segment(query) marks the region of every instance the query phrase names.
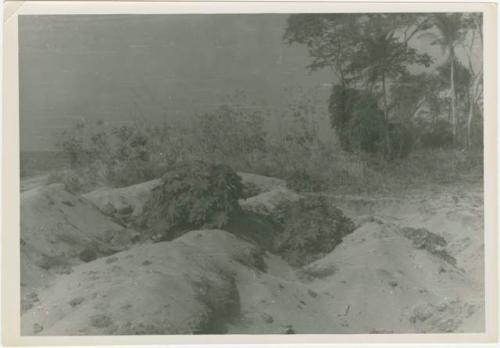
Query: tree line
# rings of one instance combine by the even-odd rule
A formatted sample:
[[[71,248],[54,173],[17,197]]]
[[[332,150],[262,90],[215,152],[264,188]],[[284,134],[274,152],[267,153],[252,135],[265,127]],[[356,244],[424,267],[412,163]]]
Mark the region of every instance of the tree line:
[[[333,86],[329,106],[331,121],[345,150],[376,153],[382,153],[388,160],[406,156],[417,143],[429,147],[449,147],[469,150],[482,147],[482,60],[478,64],[475,59],[482,55],[482,16],[478,13],[393,14],[373,13],[369,14],[298,14],[288,17],[284,40],[290,44],[298,44],[306,46],[312,62],[306,67],[311,71],[327,69],[333,73],[335,82]],[[428,54],[415,46],[421,47],[424,42],[431,46],[439,46],[441,56]]]

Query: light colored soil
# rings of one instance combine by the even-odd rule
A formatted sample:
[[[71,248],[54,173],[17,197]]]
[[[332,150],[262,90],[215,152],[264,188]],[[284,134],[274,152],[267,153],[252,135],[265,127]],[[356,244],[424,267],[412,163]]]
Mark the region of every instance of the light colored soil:
[[[20,187],[21,192],[22,192],[38,187],[45,185],[48,181],[49,175],[38,175],[40,176],[36,176],[24,179],[21,180]]]
[[[205,231],[201,233],[192,232],[173,242],[165,242],[135,247],[130,250],[75,267],[71,274],[61,276],[54,286],[39,294],[40,304],[23,316],[22,333],[28,335],[40,330],[42,335],[113,334],[149,334],[160,333],[185,334],[203,332],[210,329],[212,324],[217,329],[223,328],[224,322],[220,326],[213,324],[221,315],[226,321],[232,312],[238,313],[238,293],[234,284],[234,269],[238,267],[238,259],[252,258],[253,247],[224,231]]]
[[[250,184],[255,186],[261,193],[264,192],[279,188],[285,188],[288,186],[284,180],[276,178],[259,175],[255,174],[238,172],[238,174],[242,179],[242,183],[245,185]]]
[[[335,250],[302,269],[293,269],[279,257],[228,232],[217,230],[192,231],[173,241],[132,246],[127,250],[86,263],[75,262],[67,274],[57,274],[41,287],[28,277],[32,290],[28,295],[31,305],[22,316],[22,334],[57,335],[228,333],[232,334],[339,333],[481,332],[484,328],[482,191],[476,187],[453,191],[414,192],[390,196],[331,196],[332,201],[354,219],[357,227]],[[48,238],[60,233],[98,241],[108,228],[121,229],[87,201],[62,191],[58,185],[40,189],[24,192],[22,198],[23,236],[30,236],[28,248],[22,249],[26,275],[32,274],[28,267],[37,267],[32,255],[55,253],[64,250],[71,254],[81,242],[65,244],[58,239],[53,244]],[[278,186],[250,200],[249,207],[271,207],[295,195]],[[150,184],[121,190],[120,194],[131,201]],[[406,227],[427,229],[423,241],[408,231]],[[71,200],[75,206],[66,206],[61,200]],[[46,231],[38,236],[40,226],[47,226]],[[56,205],[48,205],[52,198]],[[58,222],[69,222],[58,227]],[[438,237],[444,237],[443,246]]]
[[[23,295],[30,296],[33,291],[50,283],[51,279],[60,274],[71,272],[72,267],[82,262],[80,258],[80,253],[88,248],[92,249],[96,254],[94,258],[128,248],[133,233],[122,226],[113,222],[103,215],[89,202],[64,190],[63,185],[59,184],[53,184],[46,186],[41,186],[21,193],[21,286]]]
[[[278,208],[284,203],[298,201],[301,197],[300,195],[286,188],[278,187],[249,198],[241,200],[239,202],[242,208],[248,211],[266,216],[273,216]]]
[[[159,185],[160,180],[158,179],[122,188],[108,188],[104,187],[94,191],[84,194],[83,197],[91,202],[105,214],[116,215],[120,215],[120,211],[127,211],[126,218],[135,217],[141,214],[143,207],[147,200],[152,190]],[[291,191],[286,190],[286,182],[280,179],[247,173],[237,173],[241,177],[243,185],[252,185],[258,191],[265,194],[269,191],[277,192],[279,196],[283,192],[290,194]],[[35,185],[44,185],[43,181],[39,179],[33,182],[27,182],[25,187],[32,187]],[[267,201],[274,200],[275,193],[265,198],[267,205],[271,204],[272,202],[267,203]]]
[[[152,190],[159,185],[160,180],[152,180],[141,184],[133,185],[128,187],[111,189],[109,188],[103,188],[84,194],[83,197],[91,202],[102,211],[106,213],[109,208],[113,209],[117,213],[125,210],[129,210],[129,215],[136,216],[140,215],[145,204]]]

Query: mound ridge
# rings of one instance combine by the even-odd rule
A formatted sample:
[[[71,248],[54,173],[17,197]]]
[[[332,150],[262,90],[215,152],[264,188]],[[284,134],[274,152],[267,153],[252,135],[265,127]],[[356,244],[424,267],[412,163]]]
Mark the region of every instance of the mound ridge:
[[[143,208],[153,189],[160,184],[160,180],[157,179],[121,188],[110,188],[104,187],[82,195],[82,197],[94,204],[103,214],[116,218],[120,221],[126,223],[142,214]],[[277,194],[286,190],[286,182],[280,179],[253,174],[252,173],[238,173],[246,190],[258,194],[262,194],[269,191],[276,190],[271,197],[264,195],[262,199],[266,202]],[[256,203],[250,201],[248,205],[253,207]]]
[[[57,184],[38,187],[21,193],[21,283],[23,292],[28,292],[35,288],[45,285],[54,274],[71,272],[71,267],[82,262],[82,254],[87,250],[92,250],[94,254],[89,256],[95,258],[113,253],[129,246],[133,232],[111,221],[100,213],[91,203],[82,198],[65,191],[63,185]]]
[[[40,293],[39,297],[42,305],[36,307],[26,314],[23,320],[23,334],[32,334],[37,332],[42,335],[68,335],[91,334],[99,335],[120,334],[156,334],[160,333],[181,334],[203,333],[213,330],[224,331],[217,320],[228,320],[232,312],[238,311],[239,301],[232,274],[228,263],[236,256],[221,252],[221,248],[214,250],[197,246],[206,235],[213,234],[209,238],[231,246],[230,250],[242,258],[253,250],[247,243],[238,241],[230,234],[220,231],[205,231],[203,232],[192,232],[184,238],[171,243],[165,242],[140,246],[75,267],[72,274],[61,276],[49,291]],[[48,316],[44,311],[50,308]]]
[[[481,332],[484,328],[484,303],[481,271],[482,240],[477,235],[482,227],[480,199],[465,194],[458,200],[433,194],[419,196],[369,198],[326,195],[355,222],[355,228],[334,250],[302,268],[294,268],[265,246],[268,234],[279,233],[266,219],[273,217],[284,203],[304,197],[279,185],[240,202],[247,217],[227,230],[201,230],[189,232],[169,242],[133,244],[134,233],[101,212],[106,204],[125,204],[134,215],[154,181],[126,188],[97,191],[89,195],[103,199],[93,201],[67,193],[61,185],[49,185],[22,192],[22,214],[27,217],[22,225],[21,240],[23,296],[22,335],[92,335],[228,333],[233,334],[298,334],[466,332]],[[81,259],[81,251],[89,246],[98,253],[86,262]],[[248,230],[256,235],[248,239]]]
[[[258,247],[242,240],[227,232],[219,230],[191,231],[174,241],[144,245],[75,267],[71,274],[61,276],[51,288],[39,294],[40,303],[23,316],[22,334],[56,335],[169,334],[224,333],[231,329],[241,331],[240,325],[255,321],[267,326],[276,309],[268,296],[270,292],[291,291],[290,295],[276,302],[292,301],[292,297],[310,298],[307,287],[293,282],[285,290],[284,280],[263,272],[267,267],[264,254]],[[281,319],[299,317],[300,309],[295,308],[275,315],[276,334],[280,331]],[[271,314],[263,315],[261,309],[265,307]],[[266,299],[261,303],[259,294]],[[312,327],[314,322],[310,320],[308,325]]]
[[[424,248],[421,241],[423,232],[412,235],[410,229],[402,229],[395,224],[375,220],[365,222],[351,234],[345,237],[342,243],[330,254],[304,268],[303,272],[305,276],[312,275],[309,279],[311,286],[319,291],[329,289],[335,296],[336,300],[329,308],[342,319],[340,333],[395,332],[447,332],[480,331],[483,326],[484,304],[480,294],[476,290],[473,283],[462,270],[456,267],[445,252],[436,252],[442,248],[443,240],[437,237],[433,238],[427,237]],[[432,322],[423,323],[433,317],[441,323],[440,329],[432,329]],[[431,314],[423,318],[417,314],[425,309]],[[448,311],[451,305],[465,310]],[[477,318],[473,321],[468,319],[473,315]],[[421,244],[415,246],[415,239]]]
[[[453,188],[411,193],[386,197],[354,196],[332,196],[332,201],[344,211],[348,216],[360,218],[376,218],[392,222],[403,228],[409,227],[417,229],[423,228],[444,238],[447,242],[447,249],[450,255],[456,259],[457,265],[478,282],[483,282],[484,278],[484,216],[482,187],[467,186],[457,189]]]
[[[160,180],[152,180],[147,182],[142,183],[122,188],[103,188],[84,194],[83,197],[91,202],[102,211],[105,215],[121,215],[125,218],[138,216],[142,213],[143,207],[153,189],[159,185]]]

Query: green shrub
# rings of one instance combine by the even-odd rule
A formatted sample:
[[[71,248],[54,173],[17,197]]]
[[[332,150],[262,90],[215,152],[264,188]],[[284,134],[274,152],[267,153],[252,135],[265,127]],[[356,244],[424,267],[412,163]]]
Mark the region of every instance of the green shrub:
[[[354,225],[352,221],[344,215],[342,211],[331,204],[326,196],[307,196],[295,202],[288,202],[281,207],[282,211],[278,216],[282,216],[281,223],[283,228],[281,232],[276,235],[273,248],[287,261],[292,265],[297,266],[301,266],[312,262],[330,252],[341,242],[344,236],[350,233],[354,230]]]
[[[243,187],[240,177],[228,166],[221,164],[213,164],[200,161],[180,162],[171,167],[161,179],[161,184],[153,190],[152,194],[143,209],[144,213],[140,223],[142,227],[151,230],[153,239],[170,240],[180,235],[185,231],[196,228],[219,228],[226,224],[231,216],[240,210],[238,199],[242,197]]]
[[[373,153],[379,153],[384,151],[385,124],[383,112],[378,106],[377,99],[369,93],[337,85],[333,88],[329,103],[330,119],[331,125],[336,131],[343,149],[347,151]]]
[[[450,124],[444,120],[437,120],[434,124],[430,125],[426,124],[421,126],[420,135],[419,139],[423,148],[433,149],[442,148],[452,148],[453,144],[453,136]]]
[[[388,153],[386,153],[386,160],[394,160],[407,158],[410,154],[413,151],[416,139],[415,135],[415,130],[411,128],[400,122],[391,122],[388,124],[389,138],[389,146]]]

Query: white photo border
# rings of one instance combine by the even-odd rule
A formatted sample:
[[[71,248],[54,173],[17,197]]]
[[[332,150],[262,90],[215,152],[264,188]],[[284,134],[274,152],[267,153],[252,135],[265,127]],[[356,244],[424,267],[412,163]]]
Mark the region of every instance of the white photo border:
[[[376,343],[474,343],[495,342],[498,338],[498,260],[497,133],[497,18],[496,3],[444,2],[360,2],[298,1],[239,1],[203,2],[181,1],[176,2],[64,1],[11,1],[4,3],[3,108],[3,181],[2,288],[2,314],[3,344],[9,346],[148,345],[161,344],[281,344]],[[484,183],[485,241],[485,302],[486,324],[484,333],[451,334],[393,334],[251,335],[153,335],[129,336],[20,336],[20,207],[19,116],[18,19],[18,15],[123,14],[167,14],[212,13],[225,14],[248,13],[316,13],[321,12],[482,12],[484,31]]]

